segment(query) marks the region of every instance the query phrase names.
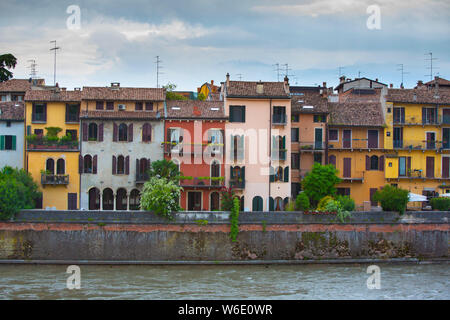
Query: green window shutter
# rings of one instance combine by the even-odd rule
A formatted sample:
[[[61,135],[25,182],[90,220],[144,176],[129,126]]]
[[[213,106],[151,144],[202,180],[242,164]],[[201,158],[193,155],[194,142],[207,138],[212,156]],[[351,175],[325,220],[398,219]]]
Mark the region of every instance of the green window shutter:
[[[238,144],[238,158],[239,160],[243,160],[244,158],[244,143],[245,139],[244,135],[240,136],[239,135]]]
[[[0,150],[4,150],[5,148],[5,137],[6,136],[2,135],[0,137]]]
[[[271,165],[270,170],[270,182],[274,182],[275,178],[275,174],[274,169]]]
[[[27,127],[27,135],[31,135],[31,127],[29,124]]]
[[[246,110],[244,109],[246,109],[244,105],[242,108],[242,113],[243,117],[242,121],[245,122],[246,122]]]
[[[271,196],[269,199],[269,211],[274,211],[274,200]]]
[[[285,149],[286,147],[286,136],[283,136],[282,141],[282,149]]]
[[[284,182],[289,182],[289,167],[285,167],[284,172]]]
[[[12,150],[16,150],[16,136],[12,136]]]
[[[235,149],[234,141],[234,137],[233,135],[229,136],[231,137],[230,146],[230,158],[232,162],[234,159],[234,147]]]
[[[233,173],[233,168],[234,167],[230,166],[230,179],[232,180],[234,178]]]

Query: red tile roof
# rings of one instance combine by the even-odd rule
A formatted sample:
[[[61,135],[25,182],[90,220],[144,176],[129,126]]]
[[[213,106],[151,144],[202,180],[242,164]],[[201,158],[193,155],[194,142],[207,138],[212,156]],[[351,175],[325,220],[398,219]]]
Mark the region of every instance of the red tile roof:
[[[30,83],[28,79],[10,79],[10,80],[2,82],[0,82],[0,92],[25,92],[30,89],[32,84]]]
[[[83,87],[82,94],[82,100],[103,100],[126,101],[165,101],[165,89],[161,88],[140,88],[120,87],[116,88],[106,87]]]
[[[285,91],[284,82],[261,82],[239,81],[229,81],[229,85],[226,89],[227,97],[234,97],[257,98],[279,98],[288,99],[290,98],[289,93]],[[257,85],[262,83],[263,87],[263,93],[257,93]]]
[[[43,102],[47,101],[52,102],[52,101],[56,102],[60,101],[65,102],[81,102],[81,91],[67,91],[61,90],[57,91],[53,90],[28,90],[25,95],[25,101],[36,101]]]
[[[389,89],[386,97],[386,101],[391,102],[411,103],[418,104],[439,104],[450,105],[450,90],[440,90],[436,93],[435,88],[428,88],[423,85],[415,89]]]
[[[10,102],[0,102],[0,120],[24,121],[24,102],[20,102],[12,101]]]
[[[384,126],[384,118],[381,103],[345,102],[343,103],[329,103],[330,118],[329,125],[342,126]]]
[[[305,91],[302,95],[292,95],[291,99],[292,113],[328,113],[328,99],[320,94],[320,92],[309,91]],[[314,108],[303,108],[303,106],[311,106]]]
[[[91,119],[102,119],[119,120],[123,119],[130,120],[158,120],[163,116],[163,112],[151,111],[116,111],[94,110],[90,111],[82,110],[80,113],[80,118]]]
[[[425,85],[432,86],[434,86],[436,82],[441,86],[450,86],[450,81],[446,79],[442,78],[436,78],[433,80],[425,83]]]
[[[224,101],[209,101],[187,100],[169,100],[166,102],[167,106],[167,118],[178,119],[191,119],[195,118],[214,119],[227,119],[224,112]]]

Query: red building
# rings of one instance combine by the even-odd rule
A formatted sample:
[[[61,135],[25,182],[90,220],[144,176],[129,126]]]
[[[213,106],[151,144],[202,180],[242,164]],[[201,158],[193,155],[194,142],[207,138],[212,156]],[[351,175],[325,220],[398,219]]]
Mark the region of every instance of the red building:
[[[224,185],[225,170],[224,165],[224,133],[226,118],[222,101],[206,101],[188,100],[186,101],[167,101],[166,111],[164,153],[166,159],[171,160],[178,165],[184,179],[180,179],[180,184],[183,188],[180,201],[181,207],[190,211],[207,210],[220,210],[220,190]]]

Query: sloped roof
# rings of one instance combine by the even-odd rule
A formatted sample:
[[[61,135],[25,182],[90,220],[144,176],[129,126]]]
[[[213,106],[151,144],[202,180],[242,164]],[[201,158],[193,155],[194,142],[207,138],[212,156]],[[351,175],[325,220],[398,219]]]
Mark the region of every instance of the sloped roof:
[[[14,79],[15,78],[2,82],[0,82],[0,92],[25,92],[30,89],[31,89],[32,84],[30,83],[28,79]]]
[[[101,119],[120,120],[124,119],[125,120],[157,120],[162,118],[163,112],[161,111],[116,111],[94,110],[87,111],[82,109],[80,112],[80,118],[91,119]]]
[[[437,95],[434,88],[429,89],[424,85],[414,89],[389,89],[386,97],[386,101],[391,102],[413,103],[418,104],[441,104],[450,105],[450,92],[447,90],[439,90]]]
[[[292,95],[291,99],[291,103],[292,113],[328,113],[328,99],[320,94],[320,92],[310,91],[304,91],[302,95]],[[303,106],[311,106],[314,108],[303,108]]]
[[[240,81],[229,81],[226,91],[227,93],[227,97],[233,98],[234,97],[260,98],[277,98],[288,99],[290,98],[289,93],[285,91],[284,86],[284,82],[262,82]],[[263,87],[263,93],[257,93],[257,85],[262,83]]]
[[[0,120],[24,121],[24,102],[20,101],[11,101],[9,102],[0,102]]]
[[[384,120],[381,103],[355,102],[345,102],[341,103],[328,103],[330,114],[329,126],[372,126],[376,127],[384,125]]]
[[[48,101],[50,102],[54,101],[55,102],[59,101],[66,102],[81,102],[81,91],[71,91],[61,90],[57,91],[53,90],[28,90],[25,95],[25,101],[33,101],[44,102]]]
[[[161,88],[142,88],[120,87],[116,88],[106,87],[83,87],[82,94],[82,100],[103,100],[126,101],[165,101],[165,89]]]
[[[433,86],[437,83],[441,86],[450,86],[450,81],[446,79],[438,77],[433,80],[425,83],[425,85],[432,86]]]
[[[224,101],[209,101],[187,100],[169,100],[166,102],[167,106],[167,118],[174,119],[192,119],[196,118],[213,119],[227,119],[224,112]]]

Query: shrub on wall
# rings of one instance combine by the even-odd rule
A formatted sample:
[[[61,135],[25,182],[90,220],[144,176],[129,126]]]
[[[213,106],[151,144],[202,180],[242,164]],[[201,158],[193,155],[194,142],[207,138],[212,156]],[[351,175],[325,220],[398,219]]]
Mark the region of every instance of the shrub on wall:
[[[338,170],[332,165],[322,165],[318,163],[315,163],[311,171],[305,177],[302,182],[302,187],[309,199],[311,204],[314,206],[318,203],[319,200],[328,195],[333,196],[336,192],[335,186],[342,180],[337,176]]]
[[[381,204],[383,211],[396,211],[402,214],[405,212],[409,198],[409,191],[404,189],[388,185],[386,185],[382,189],[377,191],[374,195],[373,199]]]
[[[302,192],[297,195],[295,203],[296,207],[297,210],[304,211],[310,209],[310,202],[308,197],[305,192]]]
[[[319,211],[325,211],[325,208],[328,202],[333,201],[334,201],[334,198],[331,196],[326,196],[321,199],[320,200],[318,204],[317,209]]]
[[[221,210],[224,211],[231,211],[234,205],[234,200],[236,197],[234,191],[234,189],[230,187],[223,187],[221,190]]]
[[[442,197],[438,197],[440,198],[432,198],[430,201],[431,207],[432,205],[433,210],[445,211],[449,211],[450,209],[450,198]]]
[[[179,211],[180,208],[178,200],[180,196],[182,188],[177,185],[172,181],[163,178],[151,177],[150,180],[145,183],[141,192],[141,199],[140,206],[142,210],[151,211],[159,215],[169,219],[173,219],[173,213]]]
[[[326,203],[323,211],[330,212],[336,212],[336,215],[339,220],[343,223],[346,219],[350,218],[351,215],[349,211],[343,209],[339,201],[333,199],[329,199]]]
[[[347,211],[354,211],[356,206],[355,205],[355,201],[351,198],[348,196],[338,195],[336,198],[336,200],[340,203],[342,208]]]
[[[233,198],[233,206],[230,212],[230,223],[231,221],[230,236],[232,242],[235,242],[239,231],[238,224],[239,211],[240,207],[239,199],[237,198]]]

